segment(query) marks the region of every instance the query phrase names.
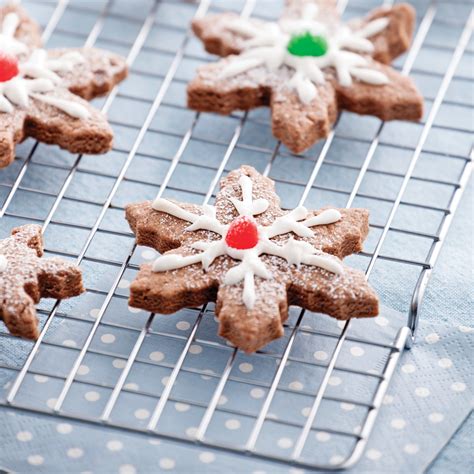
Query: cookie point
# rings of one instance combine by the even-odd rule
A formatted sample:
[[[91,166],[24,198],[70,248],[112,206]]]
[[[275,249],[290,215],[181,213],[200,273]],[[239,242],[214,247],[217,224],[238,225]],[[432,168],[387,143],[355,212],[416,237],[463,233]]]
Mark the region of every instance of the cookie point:
[[[6,82],[10,80],[19,74],[18,59],[14,56],[0,51],[0,82]]]
[[[230,225],[225,238],[225,241],[228,246],[235,249],[242,250],[254,248],[257,244],[259,239],[257,224],[253,218],[246,216],[240,216],[233,221]]]
[[[314,36],[309,32],[301,34],[293,35],[288,44],[287,47],[288,52],[293,55],[302,57],[306,56],[319,57],[325,55],[327,52],[329,47],[327,41],[324,37],[318,35]]]

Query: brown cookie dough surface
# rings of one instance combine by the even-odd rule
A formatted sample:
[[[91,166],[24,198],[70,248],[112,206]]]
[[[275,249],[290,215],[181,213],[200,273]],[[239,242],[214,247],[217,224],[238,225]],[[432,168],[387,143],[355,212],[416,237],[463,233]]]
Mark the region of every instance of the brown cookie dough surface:
[[[293,152],[300,153],[328,135],[339,111],[346,110],[360,114],[376,116],[383,120],[420,120],[423,114],[423,99],[412,80],[390,67],[391,61],[407,50],[410,44],[415,23],[415,11],[409,4],[403,4],[375,9],[367,17],[342,24],[336,12],[335,1],[287,0],[286,7],[279,22],[273,24],[256,19],[243,19],[233,13],[213,14],[193,21],[193,30],[202,41],[207,51],[225,57],[216,63],[207,64],[199,68],[196,77],[188,84],[187,95],[189,107],[198,111],[228,114],[236,110],[248,110],[261,106],[269,106],[272,111],[272,133]],[[318,56],[290,54],[287,49],[290,39],[308,33],[311,29],[320,41],[326,42],[327,50]],[[337,41],[339,57],[333,60],[334,53],[332,47]],[[296,69],[296,61],[300,64],[301,70]],[[352,34],[346,40],[344,34]]]
[[[7,55],[17,59],[19,73],[7,81],[0,81],[0,168],[7,166],[12,162],[15,156],[15,145],[28,137],[32,137],[45,143],[57,145],[74,153],[100,154],[106,152],[112,148],[113,132],[104,115],[86,102],[107,93],[127,76],[128,69],[124,58],[111,52],[93,48],[81,48],[59,49],[46,51],[41,49],[40,31],[38,26],[20,6],[10,5],[0,9],[0,44],[4,43]],[[14,35],[9,37],[6,32],[14,30]],[[20,95],[15,90],[23,90]]]
[[[27,225],[13,229],[11,237],[0,241],[0,318],[4,322],[11,334],[35,340],[39,334],[35,306],[42,298],[51,298],[62,299],[79,295],[84,291],[80,269],[74,265],[58,258],[43,259],[43,245],[41,231],[41,227],[36,225]]]
[[[223,179],[214,207],[180,203],[161,199],[128,205],[126,209],[126,217],[139,245],[145,245],[154,248],[163,254],[152,264],[144,264],[130,288],[130,305],[157,313],[170,314],[182,308],[198,306],[210,301],[216,301],[216,311],[220,325],[219,334],[246,352],[254,352],[273,340],[283,335],[283,323],[287,318],[289,305],[297,305],[312,311],[325,313],[342,320],[354,317],[369,317],[378,315],[378,298],[368,284],[363,273],[343,265],[341,259],[360,250],[368,232],[368,212],[363,209],[325,209],[310,212],[301,206],[291,212],[282,210],[272,181],[249,166],[243,166]],[[250,243],[255,229],[258,233],[258,242]],[[240,233],[232,234],[231,229],[240,229]]]

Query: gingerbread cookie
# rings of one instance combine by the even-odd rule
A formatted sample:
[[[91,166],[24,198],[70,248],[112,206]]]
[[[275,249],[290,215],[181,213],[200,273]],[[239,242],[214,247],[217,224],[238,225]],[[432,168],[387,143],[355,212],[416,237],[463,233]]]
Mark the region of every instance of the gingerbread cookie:
[[[41,39],[38,25],[19,6],[11,5],[0,8],[0,168],[10,165],[15,156],[15,145],[28,137],[32,137],[45,143],[56,144],[74,153],[86,153],[90,154],[103,153],[111,149],[113,133],[104,115],[90,105],[87,101],[108,92],[127,76],[127,65],[123,58],[113,53],[92,48],[61,49],[48,51],[41,49]]]
[[[213,14],[193,21],[193,31],[203,42],[207,51],[227,57],[216,63],[204,65],[198,69],[197,76],[187,87],[188,105],[195,110],[228,114],[236,110],[248,110],[260,106],[270,106],[272,111],[272,127],[274,135],[295,153],[301,152],[328,135],[339,111],[343,109],[360,114],[374,115],[384,120],[420,120],[423,114],[423,100],[412,81],[389,66],[390,62],[409,48],[414,26],[415,12],[411,6],[404,4],[376,9],[365,18],[345,24],[340,22],[335,7],[336,1],[287,0],[287,6],[278,24],[252,19],[244,19],[233,13]]]
[[[27,225],[13,229],[11,237],[0,241],[0,318],[4,322],[11,334],[35,340],[39,334],[35,306],[41,298],[51,298],[62,299],[78,295],[83,292],[81,271],[78,267],[58,258],[42,259],[43,247],[41,227],[36,225]]]
[[[244,166],[223,179],[214,206],[177,203],[162,198],[127,206],[126,217],[135,235],[138,244],[153,247],[163,254],[152,264],[143,264],[130,289],[129,305],[155,312],[168,314],[185,307],[199,306],[209,301],[217,301],[216,312],[219,319],[221,335],[246,352],[252,353],[283,334],[283,323],[287,318],[289,305],[297,305],[316,312],[323,312],[339,319],[375,316],[379,313],[377,296],[367,283],[363,273],[344,266],[340,259],[362,249],[362,243],[368,232],[368,211],[361,209],[329,209],[313,212],[301,206],[289,212],[280,208],[273,181],[261,175],[252,167]]]

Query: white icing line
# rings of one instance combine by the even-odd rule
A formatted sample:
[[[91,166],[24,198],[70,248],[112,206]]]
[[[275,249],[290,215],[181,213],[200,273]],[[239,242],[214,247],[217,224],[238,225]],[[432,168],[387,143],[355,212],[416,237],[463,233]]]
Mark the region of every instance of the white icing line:
[[[17,55],[24,54],[28,52],[28,48],[26,45],[15,38],[15,34],[19,25],[20,21],[19,16],[15,13],[12,12],[7,14],[4,18],[0,28],[0,51],[17,56]]]

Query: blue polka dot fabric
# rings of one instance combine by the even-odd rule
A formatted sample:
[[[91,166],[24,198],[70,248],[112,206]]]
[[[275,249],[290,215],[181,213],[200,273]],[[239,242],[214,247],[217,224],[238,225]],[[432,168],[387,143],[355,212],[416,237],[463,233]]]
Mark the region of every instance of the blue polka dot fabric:
[[[423,472],[470,412],[472,400],[472,384],[470,359],[473,349],[472,328],[465,326],[423,325],[416,346],[404,352],[393,380],[383,401],[382,409],[366,450],[354,472]],[[76,422],[72,419],[30,415],[21,411],[2,408],[0,439],[3,467],[12,471],[59,472],[113,472],[124,473],[165,471],[188,472],[299,472],[294,467],[271,463],[191,444],[181,444],[162,437],[128,433],[122,430]],[[382,349],[356,342],[364,337],[389,344],[405,318],[393,311],[384,310],[382,318],[361,322],[350,327],[349,340],[329,384],[328,392],[304,450],[305,458],[330,465],[340,463],[352,447],[352,440],[333,432],[345,431],[359,434],[367,412],[357,401],[370,402],[374,381],[350,372],[346,368],[365,370],[375,378],[382,372],[387,359]],[[312,323],[321,331],[337,333],[340,329],[335,321],[322,317],[305,319],[303,327],[307,329],[295,343],[295,349],[282,379],[257,446],[259,451],[276,455],[290,455],[302,425],[309,413],[311,401],[318,384],[318,372],[311,369],[304,370],[300,360],[309,357],[324,364],[333,348],[315,341],[309,330]],[[242,445],[248,437],[252,424],[249,414],[257,415],[278,361],[270,357],[265,363],[259,358],[239,354],[230,380],[220,399],[206,438],[215,442]],[[227,357],[213,346],[196,343],[191,346],[189,357],[177,381],[160,422],[160,433],[193,439]],[[146,394],[161,393],[181,345],[152,337],[143,347],[138,359],[152,363],[141,367],[139,361],[127,380],[125,397],[120,399],[111,417],[112,423],[141,428],[148,422],[157,401]],[[78,381],[109,380],[112,384],[124,367],[125,359],[119,356],[123,342],[120,332],[111,331],[98,334],[98,346],[107,346],[114,356],[85,359],[79,370]],[[77,383],[64,407],[64,414],[99,417],[110,390],[86,383]],[[59,387],[58,381],[45,375],[30,376],[18,401],[25,405],[43,403],[45,409],[54,407]],[[191,329],[195,315],[190,311],[170,318],[158,318],[157,329],[178,335]],[[53,354],[43,354],[46,359],[55,357],[57,370],[67,362]],[[215,331],[213,316],[205,314],[210,330]],[[4,378],[2,396],[6,395],[11,383]],[[338,402],[337,398],[352,399],[356,403]],[[65,338],[66,346],[79,343]],[[64,337],[59,326],[57,333],[58,338]]]

